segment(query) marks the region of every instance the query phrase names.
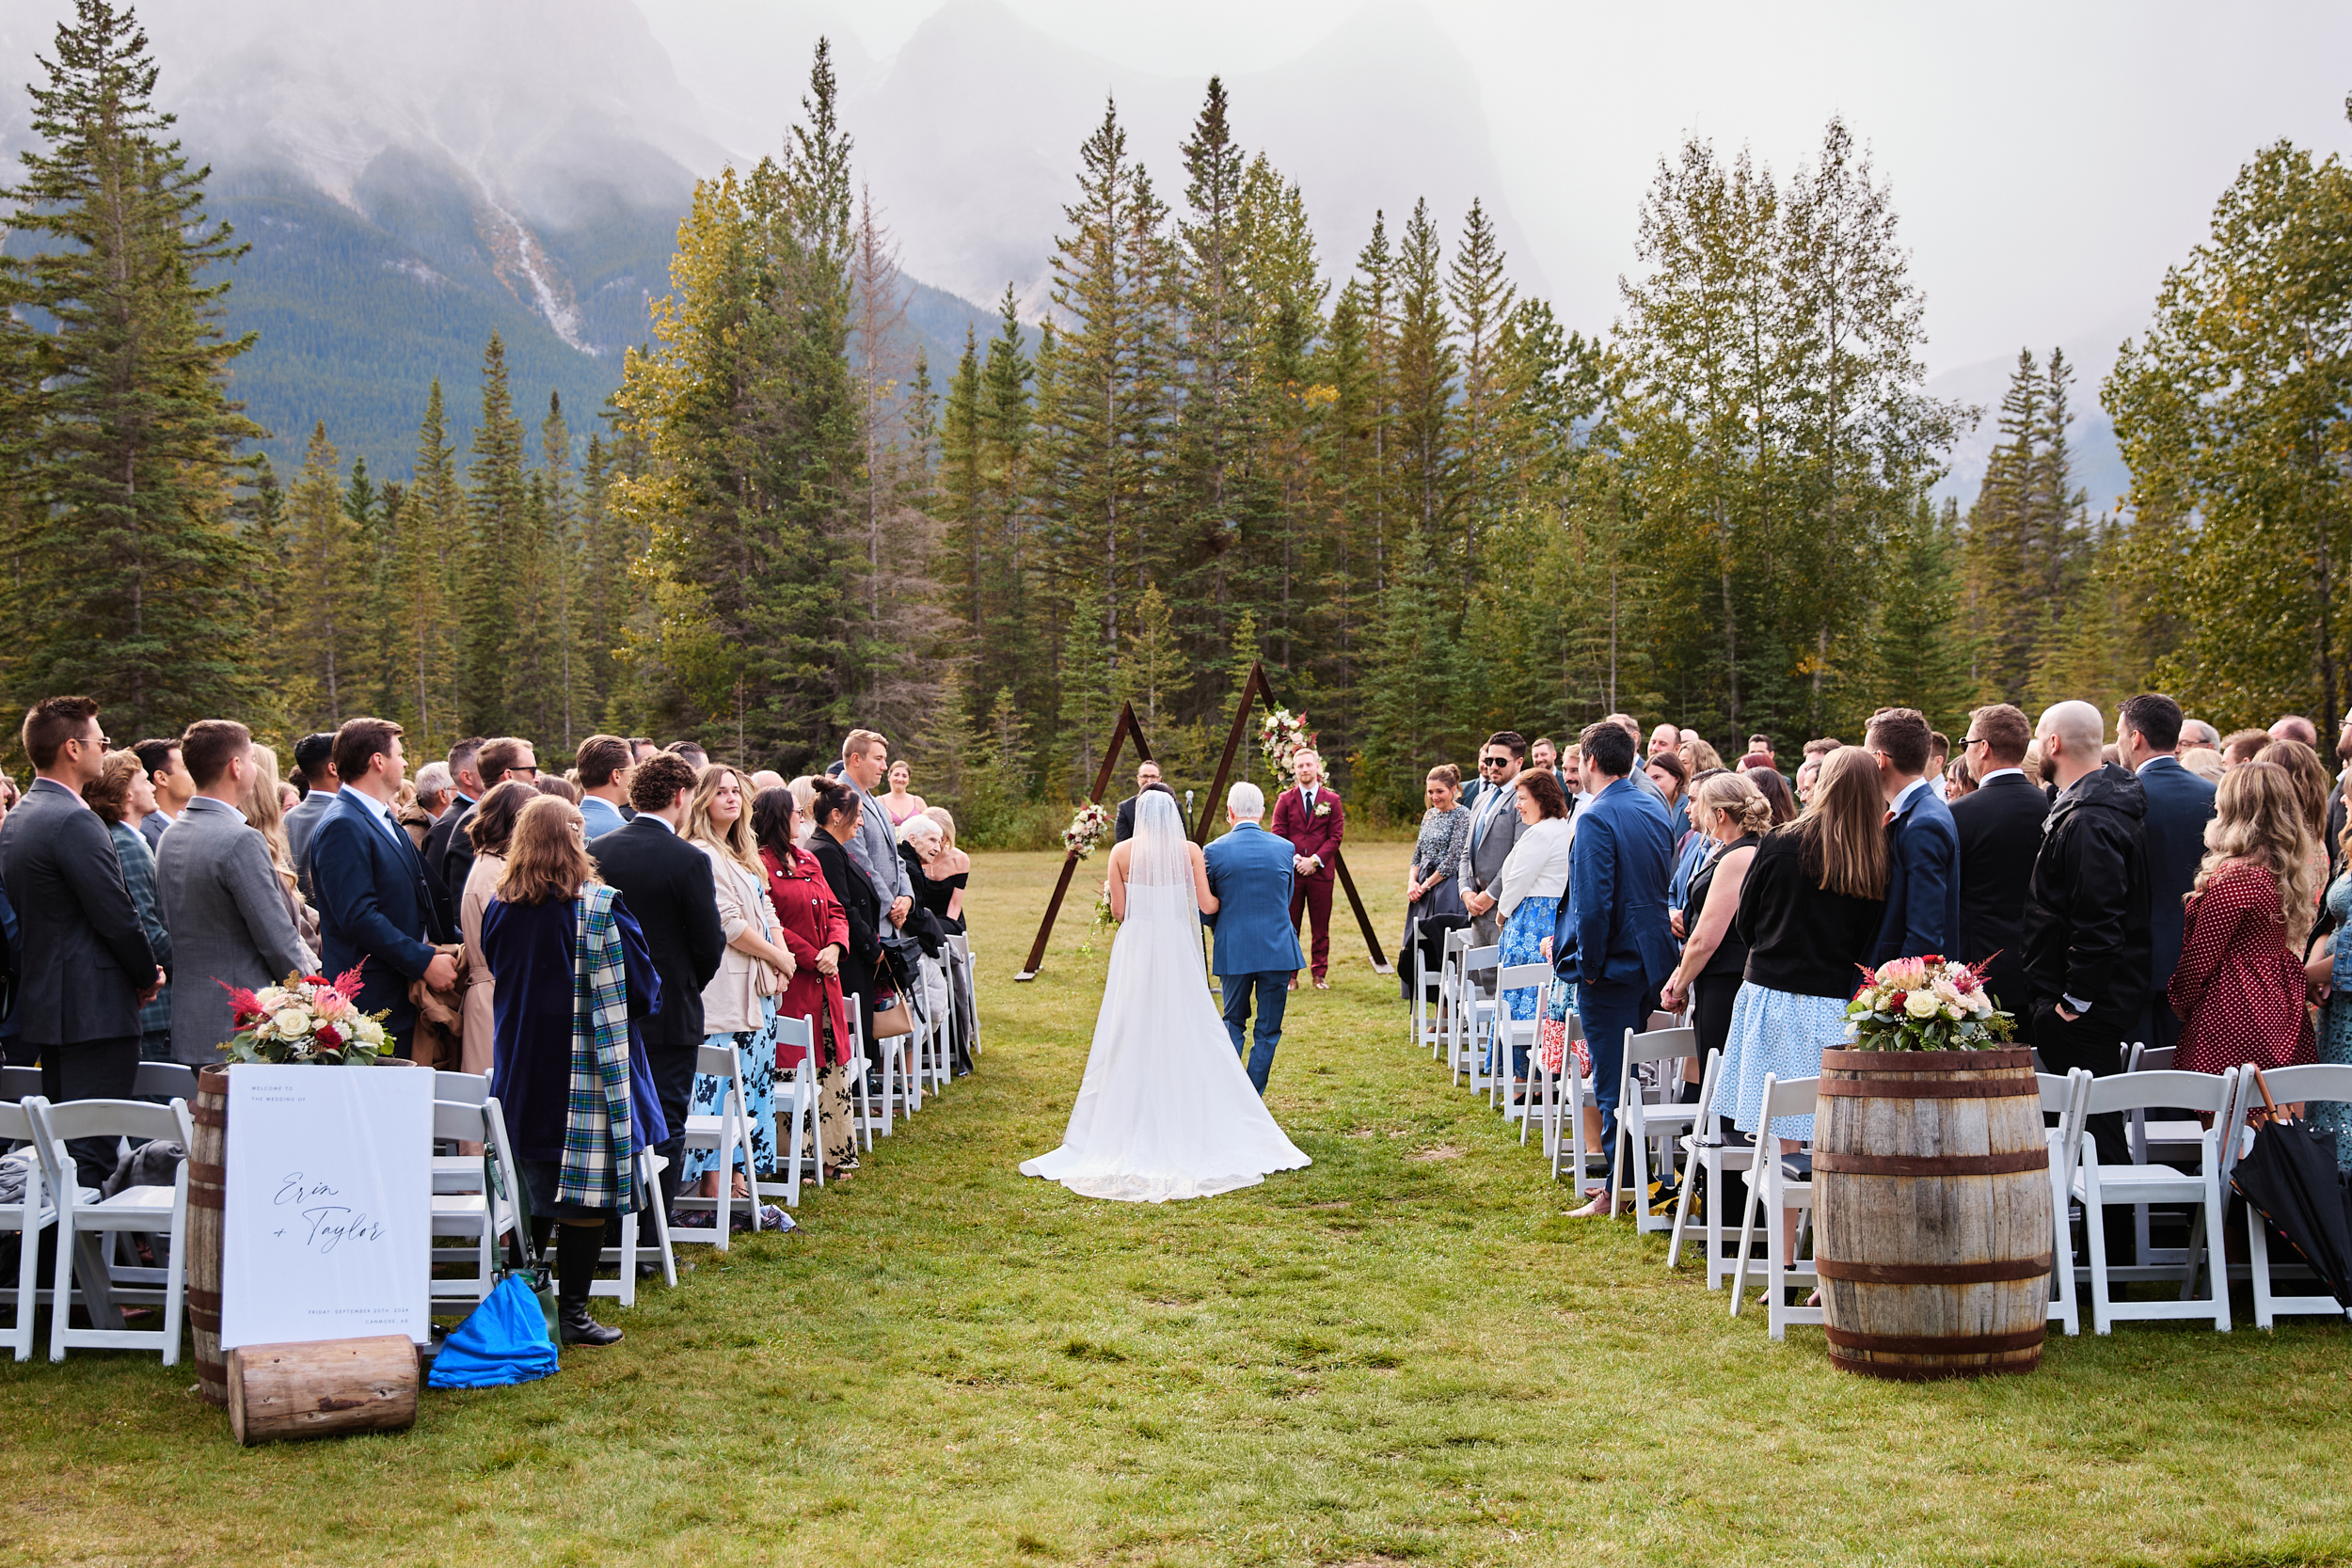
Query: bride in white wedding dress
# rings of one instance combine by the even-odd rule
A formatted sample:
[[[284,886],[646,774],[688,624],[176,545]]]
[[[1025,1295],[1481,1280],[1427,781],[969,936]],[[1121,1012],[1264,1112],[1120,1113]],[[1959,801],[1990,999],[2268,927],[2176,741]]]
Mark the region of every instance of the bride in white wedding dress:
[[[1303,1167],[1311,1162],[1284,1136],[1248,1079],[1207,988],[1198,915],[1217,911],[1200,849],[1185,838],[1172,796],[1149,789],[1136,801],[1135,836],[1110,852],[1109,898],[1120,923],[1091,1049],[1061,1148],[1020,1164],[1021,1173],[1058,1181],[1082,1196],[1124,1201],[1158,1202],[1204,1196],[1260,1183],[1267,1172]]]

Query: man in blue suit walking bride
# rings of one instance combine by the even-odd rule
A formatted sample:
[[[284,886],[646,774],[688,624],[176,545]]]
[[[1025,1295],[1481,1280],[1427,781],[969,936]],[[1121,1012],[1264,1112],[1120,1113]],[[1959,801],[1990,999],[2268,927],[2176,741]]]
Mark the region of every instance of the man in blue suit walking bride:
[[[1247,1074],[1263,1098],[1280,1037],[1290,981],[1306,962],[1290,914],[1295,846],[1263,828],[1264,796],[1257,784],[1243,781],[1229,789],[1227,810],[1230,831],[1203,851],[1207,878],[1218,910],[1200,916],[1215,934],[1213,971],[1222,984],[1224,1022],[1237,1055],[1242,1053],[1254,998],[1256,1016],[1253,1043],[1248,1053]]]

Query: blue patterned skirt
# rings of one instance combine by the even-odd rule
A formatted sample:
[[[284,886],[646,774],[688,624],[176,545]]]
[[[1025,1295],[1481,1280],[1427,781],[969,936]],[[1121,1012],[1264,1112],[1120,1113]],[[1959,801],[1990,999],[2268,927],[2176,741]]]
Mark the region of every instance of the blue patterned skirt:
[[[703,1043],[715,1047],[732,1045],[736,1052],[751,1124],[751,1141],[757,1176],[773,1177],[778,1166],[775,1147],[773,1093],[776,1069],[776,1006],[773,998],[763,999],[764,1023],[759,1030],[714,1033]],[[689,1114],[715,1116],[721,1112],[722,1081],[714,1076],[696,1073]],[[718,1168],[719,1157],[715,1150],[692,1150],[686,1152],[681,1180],[690,1183]],[[740,1168],[739,1151],[734,1163]]]
[[[1517,906],[1501,936],[1499,964],[1507,967],[1543,961],[1540,944],[1554,934],[1559,901],[1557,897],[1528,896]],[[1503,1003],[1509,1017],[1520,1020],[1534,1019],[1538,989],[1524,987],[1503,992]]]
[[[1765,1075],[1773,1074],[1781,1081],[1820,1076],[1824,1050],[1843,1045],[1849,1025],[1845,998],[1800,995],[1743,982],[1735,999],[1717,1101],[1718,1115],[1729,1106],[1736,1126],[1744,1132],[1758,1133]],[[1812,1137],[1812,1115],[1775,1117],[1769,1131],[1778,1137],[1802,1140]]]

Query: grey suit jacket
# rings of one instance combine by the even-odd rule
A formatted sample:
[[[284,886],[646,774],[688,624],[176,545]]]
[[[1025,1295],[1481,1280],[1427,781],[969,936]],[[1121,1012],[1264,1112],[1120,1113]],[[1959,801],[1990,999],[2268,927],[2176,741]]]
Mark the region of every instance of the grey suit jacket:
[[[308,849],[310,833],[334,801],[337,790],[314,787],[283,818],[292,861],[296,869],[300,886],[306,899],[312,898],[308,869]]]
[[[228,993],[217,981],[252,990],[284,980],[289,974],[315,972],[316,960],[296,933],[262,835],[233,807],[199,796],[165,836],[158,857],[158,888],[167,926],[174,934],[176,963],[171,999],[171,1033],[173,1060],[189,1065],[211,1064],[232,1031]]]
[[[858,865],[865,870],[880,896],[886,916],[888,906],[900,896],[912,896],[903,861],[898,851],[896,837],[886,810],[877,799],[843,777],[843,782],[858,794],[862,802],[860,829],[846,847]],[[898,928],[889,927],[885,918],[883,927],[887,939],[898,936]]]
[[[13,1018],[18,1037],[31,1045],[64,1045],[136,1037],[140,1033],[137,994],[154,980],[157,963],[125,883],[112,838],[97,814],[63,785],[39,778],[0,826],[0,879],[19,918],[22,942],[20,989]]]
[[[1504,863],[1526,828],[1516,808],[1518,790],[1490,787],[1484,793],[1466,837],[1459,868],[1460,887],[1464,891],[1486,892],[1500,879]]]

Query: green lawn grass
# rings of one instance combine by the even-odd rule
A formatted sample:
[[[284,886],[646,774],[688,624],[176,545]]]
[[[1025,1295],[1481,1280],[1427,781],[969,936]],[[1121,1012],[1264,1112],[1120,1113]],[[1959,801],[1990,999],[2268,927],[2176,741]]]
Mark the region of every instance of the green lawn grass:
[[[2349,1560],[2346,1326],[2292,1320],[2276,1336],[2138,1325],[2108,1338],[2054,1339],[2038,1375],[1970,1385],[1883,1385],[1834,1371],[1816,1329],[1771,1345],[1756,1307],[1740,1319],[1628,1225],[1571,1221],[1539,1158],[1404,1041],[1394,980],[1370,974],[1351,927],[1335,933],[1335,990],[1295,995],[1269,1101],[1314,1165],[1234,1196],[1161,1208],[1097,1203],[1016,1175],[1017,1161],[1057,1144],[1089,1041],[1107,951],[1082,879],[1039,981],[1011,985],[1059,862],[1046,855],[987,855],[972,879],[987,1047],[979,1070],[879,1148],[856,1181],[805,1201],[800,1237],[755,1239],[622,1314],[623,1346],[567,1353],[559,1377],[517,1389],[426,1396],[416,1429],[401,1435],[241,1450],[191,1392],[192,1370],[122,1354],[0,1368],[0,1561],[114,1563],[2276,1563]],[[1406,846],[1365,846],[1355,869],[1391,943]]]

